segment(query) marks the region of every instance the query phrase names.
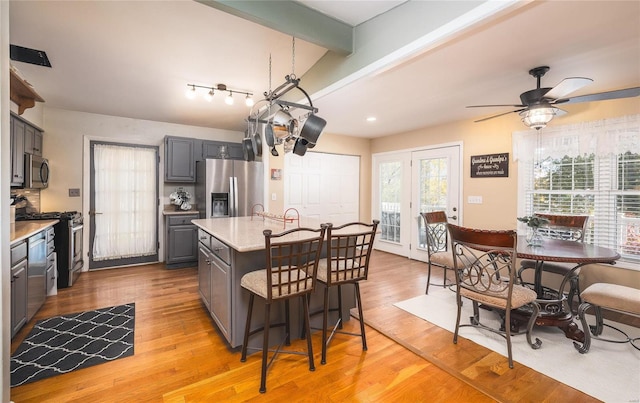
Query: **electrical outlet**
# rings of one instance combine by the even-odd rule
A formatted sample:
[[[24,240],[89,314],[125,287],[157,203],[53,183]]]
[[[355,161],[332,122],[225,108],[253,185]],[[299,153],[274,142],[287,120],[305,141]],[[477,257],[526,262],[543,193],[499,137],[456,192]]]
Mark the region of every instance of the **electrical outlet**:
[[[272,201],[275,201],[276,199],[276,193],[272,193],[271,198]]]
[[[78,188],[70,188],[69,187],[68,192],[69,197],[80,197],[80,189]]]
[[[483,199],[482,196],[468,196],[468,203],[471,204],[481,204],[483,203]]]

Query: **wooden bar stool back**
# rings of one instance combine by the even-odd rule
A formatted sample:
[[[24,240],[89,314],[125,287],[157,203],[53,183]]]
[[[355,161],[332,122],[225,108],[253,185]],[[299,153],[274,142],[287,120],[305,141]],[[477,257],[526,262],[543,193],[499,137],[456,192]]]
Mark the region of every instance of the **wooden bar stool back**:
[[[246,362],[248,345],[250,336],[259,332],[263,332],[261,379],[260,390],[261,394],[266,392],[266,379],[267,369],[279,353],[301,354],[301,353],[281,350],[282,343],[277,347],[268,365],[269,341],[269,330],[274,327],[285,326],[285,336],[284,343],[290,346],[290,323],[289,300],[298,297],[303,308],[303,316],[304,326],[308,335],[310,331],[309,322],[308,296],[314,290],[319,260],[321,253],[326,230],[324,223],[320,229],[302,228],[291,229],[278,234],[273,234],[271,230],[264,230],[266,258],[266,268],[245,274],[241,280],[241,286],[250,292],[247,317],[241,355],[241,361]],[[251,320],[255,296],[261,297],[265,302],[264,317],[264,325],[251,331]],[[270,324],[270,314],[272,303],[284,300],[285,306],[285,323]],[[311,338],[307,336],[307,353],[310,371],[315,371]]]
[[[322,336],[322,353],[321,364],[326,364],[327,347],[335,333],[347,334],[361,337],[363,350],[367,350],[366,338],[363,315],[362,302],[360,293],[359,282],[367,279],[370,258],[379,221],[374,219],[372,224],[357,222],[349,223],[338,227],[328,224],[327,233],[327,256],[320,261],[318,269],[318,281],[325,285],[324,292]],[[342,285],[353,284],[360,325],[360,333],[356,334],[341,331],[343,319],[342,304]],[[329,294],[330,287],[337,287],[338,295],[338,319],[328,336]]]

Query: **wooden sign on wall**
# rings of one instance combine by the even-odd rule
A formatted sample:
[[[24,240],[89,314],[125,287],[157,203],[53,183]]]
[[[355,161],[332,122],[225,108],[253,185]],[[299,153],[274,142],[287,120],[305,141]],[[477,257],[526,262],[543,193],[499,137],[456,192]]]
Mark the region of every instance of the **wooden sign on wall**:
[[[485,155],[471,156],[471,178],[490,177],[508,177],[509,169],[509,153],[501,153],[497,154],[489,154]]]

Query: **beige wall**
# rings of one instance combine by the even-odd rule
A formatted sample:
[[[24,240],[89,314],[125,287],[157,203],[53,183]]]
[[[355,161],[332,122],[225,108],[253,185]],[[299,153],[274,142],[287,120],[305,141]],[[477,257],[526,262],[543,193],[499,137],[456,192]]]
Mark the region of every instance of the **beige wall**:
[[[494,229],[516,228],[517,204],[517,162],[510,161],[509,178],[470,178],[470,156],[475,155],[509,152],[512,159],[512,132],[526,130],[516,113],[480,123],[469,121],[462,121],[371,140],[371,153],[377,153],[416,148],[458,141],[463,142],[463,172],[462,192],[464,225],[470,227]],[[639,113],[640,109],[640,98],[604,101],[586,104],[567,105],[562,107],[568,114],[551,122],[553,126],[622,116]],[[483,197],[483,204],[468,204],[466,198],[471,195]],[[488,109],[487,116],[495,112]]]

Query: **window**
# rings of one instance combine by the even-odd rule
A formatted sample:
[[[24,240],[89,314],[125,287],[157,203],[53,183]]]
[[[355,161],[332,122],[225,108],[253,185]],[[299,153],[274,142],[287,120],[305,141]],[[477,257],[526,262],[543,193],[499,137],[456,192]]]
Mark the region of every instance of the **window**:
[[[518,162],[518,215],[528,215],[538,212],[566,214],[586,214],[590,216],[585,241],[617,250],[625,261],[640,264],[640,115],[557,127],[537,132],[514,132],[514,157]]]

